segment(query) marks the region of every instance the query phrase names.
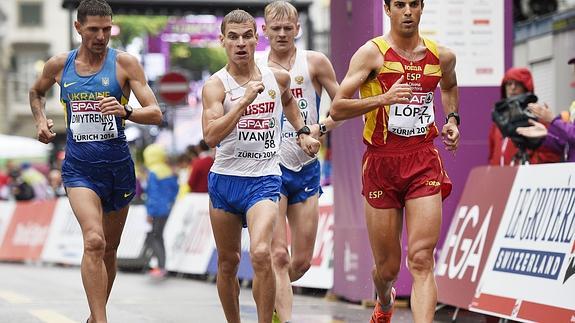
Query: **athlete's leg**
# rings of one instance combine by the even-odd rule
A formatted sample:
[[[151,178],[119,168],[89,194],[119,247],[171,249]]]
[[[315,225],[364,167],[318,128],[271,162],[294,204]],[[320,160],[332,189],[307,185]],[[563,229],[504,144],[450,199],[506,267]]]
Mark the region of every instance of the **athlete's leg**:
[[[373,207],[366,201],[365,204],[367,229],[374,259],[374,268],[372,272],[373,278],[380,301],[383,307],[390,303],[390,298],[391,288],[399,272],[401,260],[401,246],[402,216],[401,209],[377,209]]]
[[[80,225],[82,231],[84,248],[81,266],[81,275],[91,314],[91,322],[107,322],[106,312],[105,308],[107,297],[107,284],[108,280],[107,273],[103,260],[106,247],[106,243],[103,226],[103,212],[99,196],[93,191],[87,188],[81,187],[67,187],[67,193],[72,209]]]
[[[129,205],[119,210],[105,213],[102,220],[106,245],[104,257],[104,262],[107,274],[107,299],[109,298],[116,274],[117,268],[116,264],[117,256],[117,251],[129,209]]]
[[[434,251],[440,234],[442,202],[440,194],[418,198],[406,201],[406,221],[408,237],[408,266],[413,278],[413,282],[411,296],[411,306],[415,322],[432,322],[437,300],[437,289],[434,274]]]
[[[281,321],[283,322],[291,320],[291,311],[293,300],[293,293],[289,274],[290,256],[288,250],[287,223],[286,215],[287,209],[287,197],[282,194],[280,196],[278,218],[274,230],[271,247],[272,247],[272,260],[276,284],[275,310]]]
[[[258,202],[248,209],[247,216],[247,221],[250,238],[250,257],[254,273],[252,289],[253,296],[256,303],[259,323],[269,323],[272,319],[276,290],[275,278],[272,267],[271,252],[271,244],[274,227],[279,212],[277,203],[266,199]]]
[[[302,202],[289,205],[287,205],[287,199],[282,194],[282,200],[280,200],[280,215],[274,231],[274,237],[272,243],[272,247],[274,259],[274,269],[276,277],[276,297],[275,308],[279,317],[282,322],[291,321],[293,301],[293,291],[291,286],[291,282],[295,281],[303,276],[311,266],[311,261],[317,232],[318,218],[318,193]],[[282,215],[287,213],[291,236],[291,257],[288,252],[287,245],[287,229],[285,226],[285,217]]]
[[[210,219],[216,245],[218,256],[218,267],[216,283],[219,297],[228,323],[240,323],[239,296],[240,287],[237,277],[236,278],[240,260],[242,223],[240,217],[220,209],[213,208],[210,202]]]
[[[315,194],[302,202],[289,205],[287,211],[287,215],[291,233],[291,258],[289,275],[292,282],[298,280],[307,272],[311,265],[317,231],[319,211],[318,204],[319,194]]]

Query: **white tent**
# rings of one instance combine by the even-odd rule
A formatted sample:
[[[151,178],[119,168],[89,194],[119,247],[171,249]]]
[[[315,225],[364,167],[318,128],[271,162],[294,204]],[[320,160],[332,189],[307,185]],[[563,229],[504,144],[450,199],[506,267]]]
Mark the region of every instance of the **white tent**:
[[[4,135],[0,134],[0,159],[24,159],[28,158],[41,159],[45,159],[48,157],[49,153],[52,148],[52,144],[44,144],[32,138],[26,137]]]

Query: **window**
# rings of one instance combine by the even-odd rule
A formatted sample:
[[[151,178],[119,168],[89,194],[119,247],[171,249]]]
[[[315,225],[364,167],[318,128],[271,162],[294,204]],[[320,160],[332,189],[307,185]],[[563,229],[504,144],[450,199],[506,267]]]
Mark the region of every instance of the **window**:
[[[18,22],[20,27],[38,27],[42,26],[43,22],[42,7],[42,3],[34,2],[23,2],[19,4],[19,18]]]

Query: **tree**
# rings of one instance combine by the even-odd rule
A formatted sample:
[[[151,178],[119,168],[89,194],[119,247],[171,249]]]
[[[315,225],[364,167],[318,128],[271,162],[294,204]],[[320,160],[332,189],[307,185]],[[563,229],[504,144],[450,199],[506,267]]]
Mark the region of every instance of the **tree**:
[[[222,47],[209,47],[203,48],[195,47],[191,47],[187,44],[181,43],[176,43],[171,45],[171,65],[180,67],[189,70],[193,75],[193,79],[200,79],[202,71],[208,70],[210,73],[214,73],[223,67],[226,63],[226,54]]]
[[[130,44],[135,37],[141,37],[145,35],[156,35],[164,29],[167,24],[169,16],[148,16],[126,15],[119,15],[114,17],[114,23],[120,27],[120,34],[114,38],[115,45],[124,48],[129,44]]]

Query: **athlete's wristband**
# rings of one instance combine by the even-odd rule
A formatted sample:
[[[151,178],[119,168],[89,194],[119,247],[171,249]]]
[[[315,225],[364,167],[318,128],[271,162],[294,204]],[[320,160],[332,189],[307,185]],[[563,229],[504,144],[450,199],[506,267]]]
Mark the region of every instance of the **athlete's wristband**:
[[[460,115],[456,112],[452,112],[447,115],[446,120],[445,122],[448,123],[450,118],[455,118],[457,126],[459,126],[461,121],[460,119]]]
[[[126,104],[122,107],[124,107],[124,110],[126,113],[126,115],[121,119],[128,120],[131,115],[133,111],[133,109],[130,105]]]
[[[304,126],[300,129],[297,132],[297,137],[298,137],[303,134],[310,135],[311,133],[311,132],[310,128],[306,125]]]
[[[328,132],[327,126],[325,124],[321,123],[320,122],[319,127],[320,137],[324,135]]]

